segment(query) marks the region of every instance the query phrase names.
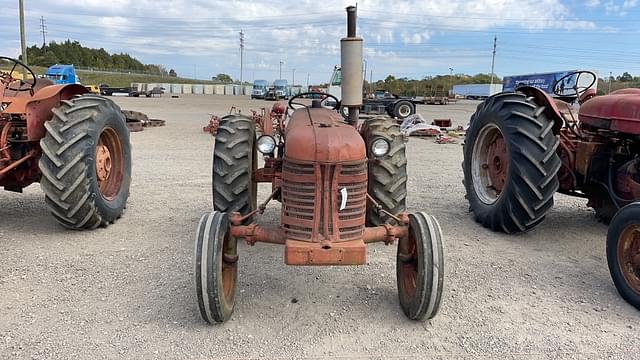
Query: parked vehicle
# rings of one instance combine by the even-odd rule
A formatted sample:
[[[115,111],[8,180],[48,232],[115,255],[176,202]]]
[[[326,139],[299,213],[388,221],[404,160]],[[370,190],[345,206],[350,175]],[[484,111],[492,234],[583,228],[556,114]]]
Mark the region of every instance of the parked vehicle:
[[[363,99],[363,104],[360,110],[362,114],[386,114],[394,118],[403,119],[416,113],[416,104],[411,98],[403,97],[388,93],[385,96],[384,91],[382,96],[377,95],[372,99]],[[332,95],[340,101],[342,98],[341,93],[342,75],[340,66],[335,66],[329,83],[328,94]],[[327,105],[334,105],[331,100],[327,100]],[[346,116],[346,109],[342,109],[342,114]]]
[[[98,85],[86,85],[84,86],[90,93],[95,94],[100,94],[100,87],[99,89]]]
[[[268,83],[266,80],[255,80],[253,84],[253,89],[251,95],[251,99],[264,99],[267,91]]]
[[[44,76],[46,78],[50,80],[55,84],[80,84],[80,80],[76,73],[75,69],[73,65],[65,65],[57,64],[48,68]]]
[[[640,199],[640,89],[622,89],[603,96],[596,96],[597,74],[587,71],[577,71],[558,78],[552,88],[555,100],[543,88],[528,86],[517,87],[515,92],[503,92],[490,97],[480,105],[471,119],[464,146],[464,181],[470,208],[478,222],[491,230],[512,233],[528,231],[538,226],[553,207],[555,192],[586,199],[588,206],[594,209],[596,217],[604,222],[611,222],[607,243],[607,258],[614,283],[623,298],[640,309],[640,207],[637,203]],[[575,110],[572,103],[563,100],[578,101],[579,110]]]
[[[281,79],[279,80],[275,80],[274,82],[274,86],[275,94],[277,99],[288,99],[289,97],[289,89],[287,84],[287,80]]]
[[[275,89],[273,88],[269,88],[266,93],[264,98],[265,100],[274,101],[278,100]]]
[[[465,99],[478,100],[483,100],[494,94],[498,93],[502,91],[502,84],[465,84],[461,85],[453,85],[453,93],[456,97],[460,97]]]
[[[121,217],[128,198],[131,179],[131,157],[129,135],[124,116],[119,107],[112,101],[100,96],[89,94],[85,87],[75,84],[54,84],[50,78],[37,78],[28,66],[16,59],[0,57],[0,62],[13,63],[13,68],[22,67],[29,75],[26,80],[17,80],[8,75],[0,76],[0,180],[0,186],[6,190],[20,193],[31,184],[39,182],[44,195],[44,200],[53,217],[63,226],[72,229],[92,229],[109,226]],[[7,216],[3,214],[2,221],[8,221]]]
[[[298,266],[345,266],[367,264],[367,250],[373,243],[398,244],[395,256],[398,298],[402,311],[409,319],[418,321],[436,317],[442,298],[444,279],[444,254],[441,228],[434,217],[423,212],[408,213],[406,209],[407,191],[407,163],[405,142],[396,122],[386,116],[365,121],[359,130],[357,122],[348,123],[336,112],[340,100],[328,94],[320,94],[334,100],[334,109],[322,107],[322,100],[313,100],[310,107],[300,103],[303,93],[289,99],[290,117],[283,104],[276,103],[272,111],[261,121],[237,113],[221,118],[214,145],[212,174],[213,210],[202,217],[197,227],[195,237],[194,286],[200,315],[207,323],[226,322],[234,312],[239,274],[240,261],[251,262],[244,246],[239,246],[238,240],[254,246],[258,242],[284,246],[284,264]],[[345,99],[354,101],[350,106],[350,117],[356,115],[361,95],[362,72],[358,71],[346,78],[344,90]],[[355,36],[355,6],[347,7],[350,25],[348,39],[343,40],[343,47],[362,47],[362,40]],[[264,218],[258,220],[271,200],[282,203],[279,223],[269,226]],[[258,206],[257,187],[258,182],[267,183],[273,192]],[[356,49],[345,53],[353,57],[363,52]],[[362,63],[361,55],[349,63]],[[380,306],[372,311],[382,311]]]

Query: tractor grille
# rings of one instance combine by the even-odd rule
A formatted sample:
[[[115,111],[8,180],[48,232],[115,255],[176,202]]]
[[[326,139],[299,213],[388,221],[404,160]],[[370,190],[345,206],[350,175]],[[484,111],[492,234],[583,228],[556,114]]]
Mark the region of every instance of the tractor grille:
[[[306,241],[319,242],[323,240],[336,241],[356,240],[362,238],[364,229],[365,219],[367,184],[367,165],[365,161],[355,163],[339,164],[298,163],[285,158],[283,165],[282,200],[282,224],[288,239]],[[347,193],[346,203],[342,203],[342,194]]]

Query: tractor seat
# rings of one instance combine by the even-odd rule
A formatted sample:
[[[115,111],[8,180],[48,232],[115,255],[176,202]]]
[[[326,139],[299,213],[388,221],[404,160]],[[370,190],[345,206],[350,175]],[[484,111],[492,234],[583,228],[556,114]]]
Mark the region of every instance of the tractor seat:
[[[45,78],[35,78],[34,94],[41,90],[42,88],[53,85],[55,84],[52,80]],[[4,94],[5,97],[27,97],[31,96],[30,91],[14,91],[5,89]],[[17,83],[13,82],[9,87],[17,87]],[[30,84],[34,81],[30,79],[24,82]],[[22,88],[26,89],[29,85],[23,84]]]
[[[579,112],[579,120],[585,124],[597,128],[637,135],[640,135],[640,89],[625,89],[616,91],[604,96],[598,96],[584,102],[581,106]]]

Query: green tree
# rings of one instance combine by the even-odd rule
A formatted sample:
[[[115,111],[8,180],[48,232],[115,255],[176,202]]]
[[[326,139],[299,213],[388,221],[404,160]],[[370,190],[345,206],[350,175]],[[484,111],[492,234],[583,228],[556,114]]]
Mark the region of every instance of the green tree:
[[[170,69],[169,74],[170,77],[177,77],[177,74],[175,70],[174,69]]]
[[[233,82],[233,80],[230,75],[222,73],[218,74],[211,79],[214,81],[216,81],[222,83],[229,83]]]

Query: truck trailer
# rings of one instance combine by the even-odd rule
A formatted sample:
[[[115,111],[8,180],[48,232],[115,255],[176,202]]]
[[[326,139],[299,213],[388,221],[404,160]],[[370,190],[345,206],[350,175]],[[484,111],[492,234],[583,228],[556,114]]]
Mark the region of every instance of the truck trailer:
[[[416,113],[416,104],[412,98],[402,97],[383,91],[376,91],[375,97],[371,98],[363,97],[363,104],[360,110],[362,114],[385,114],[398,119],[403,119]],[[341,91],[342,78],[341,73],[341,67],[335,65],[327,93],[336,97],[337,99],[342,100]],[[343,116],[346,115],[346,108],[343,108]],[[326,105],[331,105],[329,98]]]
[[[562,71],[543,73],[521,75],[507,76],[503,78],[503,91],[513,92],[518,86],[529,86],[541,89],[549,95],[553,97],[557,97],[553,90],[556,83],[560,79],[565,78],[562,84],[559,84],[559,89],[570,89],[576,86],[576,82],[588,82],[587,77],[578,78],[576,74],[580,72],[577,70],[569,70],[567,71]],[[596,89],[597,85],[597,80],[592,88]],[[588,86],[588,84],[578,84],[578,86]],[[570,74],[575,74],[572,76],[566,76]]]
[[[466,99],[483,100],[487,98],[492,95],[502,91],[503,85],[501,84],[465,84],[461,85],[453,85],[453,93],[456,97],[460,96]]]

